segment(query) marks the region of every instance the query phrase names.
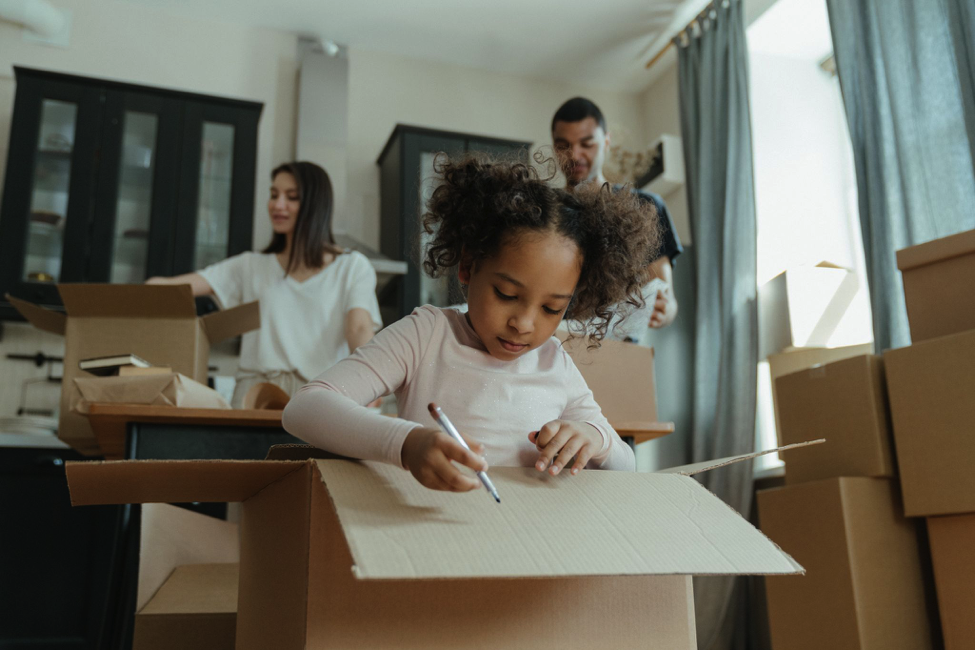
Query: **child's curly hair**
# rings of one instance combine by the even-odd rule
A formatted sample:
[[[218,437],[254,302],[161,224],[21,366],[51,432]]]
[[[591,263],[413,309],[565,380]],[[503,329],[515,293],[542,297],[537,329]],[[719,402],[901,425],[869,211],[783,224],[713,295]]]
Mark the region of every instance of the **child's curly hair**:
[[[476,154],[453,160],[440,153],[433,166],[442,183],[434,190],[423,216],[423,231],[434,236],[426,252],[423,267],[432,277],[440,277],[459,264],[463,256],[469,256],[474,264],[497,253],[504,244],[526,231],[551,229],[576,243],[583,256],[583,265],[576,291],[564,317],[582,322],[595,345],[604,337],[617,306],[622,303],[638,308],[643,306],[641,289],[651,279],[648,265],[656,256],[661,240],[659,225],[652,205],[626,189],[615,191],[607,185],[600,187],[578,187],[574,193],[551,187],[532,166],[521,162],[498,161]]]

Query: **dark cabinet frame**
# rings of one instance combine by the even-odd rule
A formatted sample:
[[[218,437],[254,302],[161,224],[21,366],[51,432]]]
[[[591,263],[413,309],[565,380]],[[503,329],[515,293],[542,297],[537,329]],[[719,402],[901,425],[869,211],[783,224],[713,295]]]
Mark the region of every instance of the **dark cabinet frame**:
[[[423,209],[419,193],[422,181],[421,157],[423,153],[443,152],[451,156],[477,152],[500,156],[506,159],[516,158],[528,163],[531,142],[496,138],[397,124],[384,147],[377,161],[380,171],[380,251],[391,259],[406,261],[409,269],[405,275],[396,278],[385,286],[379,296],[384,322],[390,322],[407,315],[420,304],[422,262],[419,258],[419,244]]]
[[[234,125],[233,174],[231,184],[228,256],[251,249],[252,239],[258,124],[263,105],[257,103],[15,67],[17,85],[0,216],[0,320],[20,320],[19,316],[2,297],[6,293],[55,308],[61,303],[53,283],[25,281],[23,277],[34,175],[38,155],[59,155],[37,151],[44,99],[67,101],[77,105],[74,146],[70,154],[71,169],[59,282],[106,282],[110,281],[119,186],[121,178],[123,123],[126,111],[146,112],[158,116],[146,269],[147,276],[183,274],[194,270],[202,127],[205,121]]]

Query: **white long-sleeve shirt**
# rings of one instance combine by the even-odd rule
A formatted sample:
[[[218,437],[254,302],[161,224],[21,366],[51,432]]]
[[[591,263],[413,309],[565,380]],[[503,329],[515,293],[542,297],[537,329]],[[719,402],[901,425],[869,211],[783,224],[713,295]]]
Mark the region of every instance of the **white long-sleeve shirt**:
[[[408,433],[418,426],[437,427],[427,408],[432,401],[439,405],[459,430],[484,445],[486,459],[491,466],[535,466],[539,453],[527,434],[556,419],[586,422],[597,428],[602,438],[602,445],[588,467],[618,470],[635,470],[634,454],[606,420],[574,363],[554,337],[536,349],[508,362],[491,357],[462,312],[425,306],[383,330],[370,341],[299,390],[283,412],[283,427],[294,436],[327,451],[355,458],[384,461],[401,467],[401,448]],[[390,393],[396,394],[399,418],[386,417],[361,406]]]

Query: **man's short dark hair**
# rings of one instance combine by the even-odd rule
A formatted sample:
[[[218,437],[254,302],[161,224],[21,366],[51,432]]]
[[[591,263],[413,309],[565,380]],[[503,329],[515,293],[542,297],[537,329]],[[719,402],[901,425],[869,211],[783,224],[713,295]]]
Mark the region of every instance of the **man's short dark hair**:
[[[594,118],[598,125],[602,128],[604,132],[607,131],[605,120],[602,113],[597,105],[590,100],[582,97],[575,97],[565,102],[557,111],[552,120],[551,127],[551,131],[554,132],[556,122],[567,122],[571,123],[578,122],[590,117]]]

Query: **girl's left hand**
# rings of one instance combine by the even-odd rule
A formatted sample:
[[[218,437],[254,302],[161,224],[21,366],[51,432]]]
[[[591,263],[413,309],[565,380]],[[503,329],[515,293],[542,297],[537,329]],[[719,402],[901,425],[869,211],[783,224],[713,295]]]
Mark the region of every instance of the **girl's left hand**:
[[[558,474],[574,457],[575,461],[571,468],[571,474],[576,475],[601,448],[603,441],[601,434],[594,426],[584,422],[555,420],[546,424],[538,431],[529,433],[529,439],[541,452],[535,466],[538,471],[547,471],[553,476]]]

